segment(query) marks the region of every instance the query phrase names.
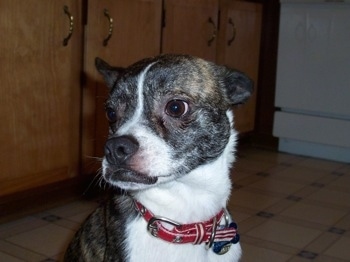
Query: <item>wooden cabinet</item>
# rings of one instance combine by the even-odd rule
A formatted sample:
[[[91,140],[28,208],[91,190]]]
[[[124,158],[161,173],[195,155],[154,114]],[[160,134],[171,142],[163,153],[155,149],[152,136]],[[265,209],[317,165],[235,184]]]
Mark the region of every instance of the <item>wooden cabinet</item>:
[[[1,81],[0,112],[1,125],[0,130],[0,196],[1,196],[70,178],[78,174],[79,152],[80,84],[82,33],[80,25],[81,17],[81,1],[74,0],[47,0],[43,1],[33,0],[0,0],[0,30],[2,37],[0,44],[0,77]],[[74,16],[73,34],[67,45],[63,46],[63,39],[68,36],[70,24],[68,16]],[[64,5],[67,9],[65,14]]]
[[[261,4],[228,0],[162,0],[120,0],[116,1],[110,0],[88,0],[87,15],[84,69],[87,77],[83,92],[83,140],[82,147],[83,173],[91,173],[101,166],[99,160],[103,155],[103,149],[107,134],[108,127],[104,114],[104,102],[108,92],[94,65],[95,56],[99,56],[117,66],[127,66],[142,58],[156,55],[160,53],[176,53],[189,54],[236,68],[246,73],[257,83],[259,58],[261,15]],[[236,108],[236,129],[240,132],[248,132],[254,130],[256,96],[256,92],[246,105]],[[108,39],[108,34],[110,27],[110,19],[113,19],[113,32],[107,44],[103,44],[104,39]]]
[[[108,131],[108,123],[105,117],[104,104],[107,97],[108,91],[101,77],[96,70],[94,62],[95,57],[100,57],[109,62],[115,66],[125,67],[143,58],[157,55],[160,51],[162,0],[90,0],[88,6],[86,33],[85,56],[84,70],[86,75],[86,82],[84,87],[83,112],[83,161],[84,173],[88,173],[95,172],[96,168],[100,168],[100,162],[96,161],[96,157],[103,157],[103,152],[104,144],[106,140]]]
[[[95,158],[102,157],[104,144],[108,129],[104,114],[104,103],[107,93],[106,88],[94,65],[94,59],[98,56],[118,66],[126,66],[142,58],[160,54],[162,0],[91,0],[87,1],[65,0],[13,0],[5,0],[0,2],[0,31],[6,36],[0,44],[0,56],[1,62],[0,75],[1,83],[0,113],[2,124],[0,131],[1,148],[0,153],[0,197],[25,190],[31,189],[76,177],[80,173],[95,173],[100,164]],[[64,38],[68,40],[67,44],[63,44]]]
[[[202,1],[198,0],[189,1],[183,0],[165,0],[165,14],[162,44],[162,53],[183,53],[198,56],[242,71],[252,78],[255,83],[255,91],[252,97],[247,104],[235,108],[235,123],[236,129],[240,132],[254,131],[255,113],[259,60],[262,8],[261,4],[249,2],[226,0],[217,1],[213,0]]]
[[[244,71],[256,81],[258,64],[261,10],[258,4],[239,1],[218,0],[27,0],[0,0],[0,31],[3,36],[0,46],[0,77],[1,81],[0,112],[1,125],[0,132],[0,198],[14,193],[36,188],[77,177],[81,174],[95,174],[100,165],[99,157],[103,157],[103,148],[107,135],[108,128],[104,113],[104,104],[107,94],[107,90],[100,75],[96,71],[94,64],[95,57],[101,57],[116,66],[127,66],[143,58],[163,53],[186,53],[231,66]],[[247,105],[237,110],[236,123],[239,131],[249,131],[253,129],[255,104],[254,97]],[[234,32],[236,36],[232,43],[226,44],[232,37]],[[66,37],[67,43],[63,43]]]
[[[239,70],[247,74],[254,82],[254,86],[255,90],[252,96],[247,103],[234,109],[235,113],[235,123],[236,129],[240,132],[246,132],[254,130],[256,102],[256,98],[258,90],[257,84],[258,80],[259,58],[261,30],[262,12],[262,7],[260,4],[240,1],[221,0],[221,13],[218,38],[218,43],[217,62]]]
[[[189,54],[213,61],[216,61],[216,42],[218,19],[218,4],[217,0],[194,0],[190,1],[184,0],[166,0],[164,3],[164,17],[162,47],[162,53],[168,53]]]

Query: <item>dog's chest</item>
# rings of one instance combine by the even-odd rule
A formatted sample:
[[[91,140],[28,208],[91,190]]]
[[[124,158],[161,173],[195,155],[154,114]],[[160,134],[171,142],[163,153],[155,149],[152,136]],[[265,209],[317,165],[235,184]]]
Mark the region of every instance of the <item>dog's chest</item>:
[[[146,223],[142,218],[137,218],[130,222],[126,229],[127,238],[126,239],[126,252],[128,255],[128,262],[139,262],[137,261],[149,262],[159,261],[176,262],[190,261],[197,262],[237,262],[241,252],[240,244],[232,245],[228,253],[224,255],[217,255],[211,250],[205,250],[204,244],[200,245],[184,244],[178,244],[170,243],[154,237],[149,233],[147,232]]]

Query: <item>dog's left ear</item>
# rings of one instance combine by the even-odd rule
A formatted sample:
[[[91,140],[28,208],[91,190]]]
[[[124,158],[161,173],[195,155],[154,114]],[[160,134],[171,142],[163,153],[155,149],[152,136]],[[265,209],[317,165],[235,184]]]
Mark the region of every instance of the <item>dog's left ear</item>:
[[[217,66],[216,70],[217,70],[218,75],[221,87],[222,87],[227,100],[228,100],[229,104],[233,105],[242,104],[246,102],[253,92],[253,82],[248,76],[243,73],[239,71],[230,69],[225,66]]]
[[[103,76],[108,88],[111,89],[112,89],[115,83],[119,76],[124,70],[124,68],[119,67],[115,67],[111,66],[106,62],[100,58],[96,56],[95,61],[95,65],[97,69]]]

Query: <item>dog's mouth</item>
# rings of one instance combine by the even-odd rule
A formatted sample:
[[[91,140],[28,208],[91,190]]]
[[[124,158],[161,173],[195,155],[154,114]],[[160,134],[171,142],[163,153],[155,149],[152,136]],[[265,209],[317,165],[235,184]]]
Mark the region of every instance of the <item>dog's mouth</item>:
[[[154,177],[125,168],[120,168],[120,167],[115,170],[108,168],[105,171],[103,175],[105,180],[110,183],[113,184],[117,182],[118,183],[131,183],[148,185],[152,185],[158,182],[158,177]]]

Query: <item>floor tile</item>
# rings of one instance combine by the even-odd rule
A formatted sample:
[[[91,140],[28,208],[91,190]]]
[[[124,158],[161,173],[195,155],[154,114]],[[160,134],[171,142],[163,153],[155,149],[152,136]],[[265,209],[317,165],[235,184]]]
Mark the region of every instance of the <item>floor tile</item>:
[[[315,206],[302,203],[297,203],[282,212],[281,215],[287,216],[300,219],[325,225],[332,225],[347,214],[347,212],[333,209],[326,208],[321,206]]]
[[[249,217],[249,218],[242,221],[238,224],[238,229],[241,235],[247,235],[247,231],[248,232],[254,228],[262,224],[266,221],[266,219],[259,217],[255,215],[256,216]]]
[[[265,178],[267,179],[262,179],[248,186],[264,191],[271,192],[275,192],[285,194],[291,194],[304,187],[304,185],[299,183],[288,182],[277,180],[276,180],[269,178]]]
[[[340,168],[335,171],[335,172],[339,172],[345,175],[348,174],[346,175],[350,175],[350,165],[348,164],[346,164],[340,167]]]
[[[350,189],[350,172],[349,174],[342,176],[330,183],[330,186],[335,186],[347,188],[349,191]]]
[[[350,214],[347,215],[337,222],[334,226],[340,228],[342,228],[346,230],[350,230]]]
[[[280,179],[286,179],[293,182],[300,183],[311,183],[327,175],[328,175],[327,171],[321,171],[319,170],[306,167],[298,166],[293,166],[278,172],[273,173],[273,178]]]
[[[275,151],[256,149],[248,148],[246,149],[241,150],[243,151],[238,151],[239,153],[242,152],[245,158],[249,160],[265,162],[269,162],[275,164],[275,165],[284,163],[285,164],[294,164],[306,159],[295,155],[273,152]]]
[[[233,194],[231,200],[233,204],[234,205],[251,207],[259,211],[264,209],[270,206],[278,201],[279,199],[274,197],[266,196],[262,194],[258,194],[241,190],[239,190]]]
[[[63,253],[58,254],[55,256],[51,257],[51,259],[53,259],[55,261],[64,261],[64,258],[65,252],[61,252]]]
[[[49,257],[57,254],[63,252],[75,232],[71,230],[52,224],[50,224],[45,226],[20,234],[14,236],[7,239],[5,239],[9,242],[24,248],[31,250]],[[35,239],[35,241],[32,240]]]
[[[307,262],[314,261],[313,259],[305,258],[306,257],[301,257],[297,255],[295,256],[291,259],[287,261],[290,262]]]
[[[6,241],[0,240],[0,251],[1,251],[9,255],[17,258],[27,262],[37,262],[45,259],[47,257],[45,256],[37,253],[32,250],[24,248]],[[34,236],[31,241],[36,242],[37,240]],[[5,260],[0,260],[1,261],[7,261]]]
[[[248,235],[262,239],[265,239],[270,241],[279,243],[281,244],[298,248],[302,248],[308,244],[318,236],[321,234],[321,231],[302,227],[290,224],[280,222],[276,221],[268,220],[267,222],[254,228],[247,233]]]
[[[346,260],[350,258],[350,238],[344,237],[342,237],[337,241],[328,249],[324,252],[327,255],[338,258]]]
[[[294,204],[294,202],[298,202],[294,200],[293,201],[286,199],[291,196],[289,196],[285,198],[280,200],[275,204],[265,209],[266,212],[268,212],[276,214],[280,214],[281,212]]]
[[[2,252],[0,252],[0,261],[9,262],[24,262],[24,260],[19,259],[15,257],[14,257]]]
[[[11,222],[4,224],[0,225],[0,239],[4,239],[11,236],[37,228],[48,224],[47,222],[41,219],[34,217],[30,216],[21,219],[15,220]]]
[[[329,232],[324,232],[308,245],[303,249],[307,250],[320,254],[324,252],[327,249],[335,242],[340,238],[340,236]]]
[[[68,229],[75,231],[77,231],[81,225],[83,223],[77,222],[75,222],[69,219],[70,220],[66,219],[63,219],[59,220],[55,222],[54,223],[54,224],[65,228]]]
[[[258,262],[272,262],[270,261],[277,262],[283,262],[288,261],[291,256],[292,255],[286,254],[272,250],[254,246],[246,243],[242,244],[243,255],[241,261],[242,262],[256,262],[258,257]]]
[[[337,206],[350,208],[350,193],[340,192],[335,191],[326,189],[322,189],[312,194],[308,197],[310,199],[319,201],[334,205]]]
[[[329,256],[322,254],[321,254],[314,260],[312,261],[315,262],[349,262],[349,259],[341,259]]]
[[[246,176],[246,177],[235,180],[234,181],[234,191],[232,192],[235,192],[235,185],[238,185],[240,187],[245,187],[251,184],[255,183],[263,178],[254,174],[256,173],[253,174],[249,176]]]
[[[305,250],[300,251],[297,255],[298,257],[308,259],[315,259],[318,255],[319,254],[308,250],[303,249]]]
[[[69,204],[59,207],[49,210],[47,212],[54,215],[65,218],[70,217],[81,214],[82,213],[86,214],[86,212],[92,212],[98,205],[98,203],[91,201],[76,201]]]
[[[81,224],[95,209],[91,209],[93,210],[88,210],[72,216],[67,217],[67,219],[68,219],[77,223]]]
[[[234,220],[234,221],[238,223],[245,220],[246,219],[250,217],[250,216],[251,215],[240,212],[238,212],[233,210],[231,213]]]
[[[254,174],[256,172],[250,172],[238,170],[234,168],[233,168],[231,172],[231,178],[234,183],[239,180],[243,179],[250,176]]]
[[[241,171],[251,172],[255,172],[268,169],[275,165],[274,163],[268,162],[251,160],[244,158],[238,158],[236,162],[234,164],[234,169]]]
[[[302,166],[320,170],[325,171],[331,171],[336,170],[340,168],[345,164],[343,163],[332,161],[328,161],[323,159],[311,158],[306,158],[306,159],[297,163],[298,166]]]

